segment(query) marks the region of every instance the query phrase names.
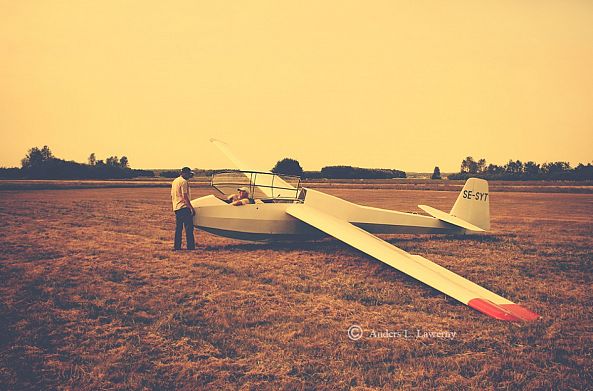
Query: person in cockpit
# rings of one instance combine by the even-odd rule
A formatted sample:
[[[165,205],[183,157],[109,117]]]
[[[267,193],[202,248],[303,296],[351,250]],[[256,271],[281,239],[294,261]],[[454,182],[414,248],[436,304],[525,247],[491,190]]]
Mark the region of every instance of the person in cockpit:
[[[231,195],[227,197],[227,202],[234,206],[240,206],[251,203],[250,199],[249,198],[249,191],[247,187],[241,187],[237,189],[238,193],[236,194]]]

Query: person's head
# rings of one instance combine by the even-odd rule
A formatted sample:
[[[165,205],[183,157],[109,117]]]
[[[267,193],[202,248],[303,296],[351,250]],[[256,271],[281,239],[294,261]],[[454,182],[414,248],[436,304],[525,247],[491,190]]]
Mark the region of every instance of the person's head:
[[[194,174],[189,167],[183,167],[181,170],[181,176],[185,179],[187,180],[193,177],[194,175]]]
[[[246,187],[239,187],[237,190],[240,197],[241,198],[248,198],[249,192],[248,188]]]

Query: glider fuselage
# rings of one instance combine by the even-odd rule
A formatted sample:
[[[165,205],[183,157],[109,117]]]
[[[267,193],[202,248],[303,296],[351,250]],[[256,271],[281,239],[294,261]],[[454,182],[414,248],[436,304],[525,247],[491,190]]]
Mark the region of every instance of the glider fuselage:
[[[284,202],[261,202],[240,206],[232,206],[214,196],[210,195],[193,200],[192,204],[197,212],[194,218],[194,225],[203,230],[221,236],[245,240],[276,240],[280,239],[291,240],[314,239],[326,236],[323,232],[289,215],[286,211],[289,206],[297,208],[304,203],[300,201]],[[307,196],[305,203],[316,201],[323,203],[324,209],[327,213],[351,223],[356,226],[374,234],[419,234],[442,233],[464,233],[464,229],[432,217],[358,205],[314,190],[307,189]]]

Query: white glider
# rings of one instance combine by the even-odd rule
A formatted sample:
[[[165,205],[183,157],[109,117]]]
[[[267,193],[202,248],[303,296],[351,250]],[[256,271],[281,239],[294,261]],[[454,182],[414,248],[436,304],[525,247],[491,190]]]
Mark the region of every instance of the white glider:
[[[315,190],[301,187],[299,178],[284,179],[270,172],[255,170],[234,155],[225,143],[212,139],[212,141],[240,170],[213,175],[212,186],[226,195],[235,191],[238,186],[250,186],[253,203],[238,207],[230,205],[213,195],[206,196],[193,200],[192,204],[196,211],[194,225],[203,230],[222,236],[246,240],[303,239],[317,238],[329,235],[424,283],[473,308],[497,319],[509,321],[532,321],[538,319],[539,315],[492,292],[418,255],[410,254],[373,235],[384,233],[465,233],[469,231],[483,232],[489,230],[490,226],[488,182],[482,179],[472,178],[467,180],[451,211],[447,213],[424,205],[419,205],[429,216],[401,212],[359,205]]]

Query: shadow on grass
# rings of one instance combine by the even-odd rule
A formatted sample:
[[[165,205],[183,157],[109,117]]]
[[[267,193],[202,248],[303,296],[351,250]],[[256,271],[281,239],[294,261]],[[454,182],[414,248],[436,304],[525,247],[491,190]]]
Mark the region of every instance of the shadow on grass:
[[[514,234],[489,234],[467,235],[459,234],[461,235],[421,235],[413,237],[401,238],[386,238],[385,241],[395,245],[398,243],[413,242],[450,242],[454,241],[482,243],[498,243],[503,241],[506,239],[517,236]]]
[[[325,238],[312,241],[289,241],[236,243],[223,245],[209,245],[204,248],[208,251],[219,251],[221,250],[233,252],[254,251],[272,250],[277,251],[311,251],[330,252],[342,249],[352,248],[352,247],[334,238]],[[511,234],[494,235],[492,234],[484,234],[480,235],[422,235],[411,237],[390,237],[381,239],[395,246],[404,245],[410,242],[422,243],[433,242],[452,242],[454,241],[480,243],[499,243],[510,237],[514,237],[517,235]]]
[[[342,248],[348,248],[349,246],[333,238],[326,238],[312,241],[290,241],[235,243],[224,245],[209,245],[205,247],[205,250],[222,250],[234,252],[271,250],[278,251],[306,251],[310,250],[327,252],[336,250]]]

